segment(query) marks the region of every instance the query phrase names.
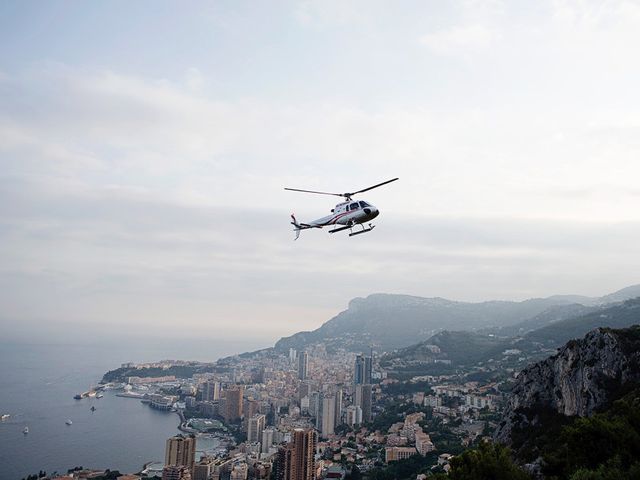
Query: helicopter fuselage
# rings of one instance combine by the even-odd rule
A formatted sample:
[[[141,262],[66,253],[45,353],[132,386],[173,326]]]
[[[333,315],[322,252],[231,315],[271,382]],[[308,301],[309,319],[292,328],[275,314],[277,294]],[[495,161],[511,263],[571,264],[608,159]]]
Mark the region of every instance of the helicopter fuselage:
[[[372,220],[379,215],[378,209],[374,206],[362,200],[358,201],[354,201],[343,202],[336,205],[332,210],[331,215],[326,216],[308,223],[311,227],[319,227],[338,224],[341,225],[350,225],[361,224]]]

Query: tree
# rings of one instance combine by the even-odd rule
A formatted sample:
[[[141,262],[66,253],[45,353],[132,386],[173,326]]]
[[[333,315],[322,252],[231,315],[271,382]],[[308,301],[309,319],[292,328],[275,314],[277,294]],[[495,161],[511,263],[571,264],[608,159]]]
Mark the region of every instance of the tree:
[[[530,480],[531,478],[528,474],[512,462],[510,450],[502,445],[488,442],[484,442],[476,449],[468,450],[456,457],[452,458],[450,463],[451,469],[448,476],[452,480]]]

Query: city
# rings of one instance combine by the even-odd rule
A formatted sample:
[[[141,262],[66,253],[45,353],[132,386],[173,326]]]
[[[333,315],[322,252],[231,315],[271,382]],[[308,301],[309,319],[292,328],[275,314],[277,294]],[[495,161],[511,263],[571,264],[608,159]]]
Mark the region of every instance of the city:
[[[448,472],[450,457],[484,438],[489,438],[503,396],[495,382],[485,384],[465,380],[459,375],[419,376],[403,381],[391,378],[374,353],[356,354],[341,349],[328,352],[324,345],[318,344],[306,350],[280,353],[272,349],[222,359],[214,364],[168,361],[145,364],[123,364],[120,369],[107,373],[104,378],[124,380],[104,384],[100,388],[123,390],[115,395],[141,401],[156,409],[177,412],[183,434],[167,439],[164,465],[152,464],[123,478],[143,478],[159,476],[167,480],[246,480],[251,479],[304,480],[353,477],[416,455],[423,458],[422,465],[436,472]],[[197,456],[198,439],[213,437],[220,441],[215,451]],[[183,379],[170,375],[156,375],[160,371],[168,372],[187,366],[195,370],[210,370]],[[92,478],[105,474],[100,471],[76,471],[58,478]]]

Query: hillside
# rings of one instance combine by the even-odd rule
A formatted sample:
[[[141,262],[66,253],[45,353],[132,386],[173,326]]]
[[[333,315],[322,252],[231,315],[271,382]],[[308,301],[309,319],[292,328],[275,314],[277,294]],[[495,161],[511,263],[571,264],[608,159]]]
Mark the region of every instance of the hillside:
[[[548,310],[557,313],[548,313],[547,318],[557,314],[558,309],[563,310],[562,315],[567,315],[570,310],[578,312],[589,311],[586,315],[578,315],[574,318],[567,318],[530,332],[526,335],[513,337],[467,331],[441,331],[425,341],[383,355],[380,360],[382,366],[392,371],[415,375],[446,373],[456,368],[482,364],[489,361],[507,363],[513,368],[524,368],[527,363],[538,358],[545,358],[558,347],[571,339],[580,337],[595,327],[623,328],[640,323],[640,298],[607,307],[588,307],[576,308],[573,304],[568,311],[563,307],[554,307]]]
[[[520,336],[558,322],[573,318],[593,312],[603,308],[603,306],[586,306],[583,304],[573,303],[566,305],[561,305],[553,306],[541,313],[531,318],[521,322],[496,329],[490,330],[490,333],[494,333],[501,336]]]
[[[291,348],[302,349],[311,344],[322,342],[329,348],[343,348],[353,351],[366,351],[372,346],[379,351],[388,351],[408,346],[428,339],[441,330],[469,331],[480,330],[497,332],[506,327],[516,327],[499,335],[518,334],[555,323],[579,314],[589,312],[608,301],[618,301],[630,298],[634,295],[640,296],[640,284],[602,297],[584,297],[568,295],[526,300],[521,302],[493,301],[474,303],[452,301],[441,298],[427,298],[403,295],[374,294],[364,298],[353,299],[346,310],[340,313],[315,330],[308,332],[300,332],[289,337],[281,338],[275,345],[276,350],[285,351]]]
[[[488,335],[483,335],[472,332],[460,331],[451,331],[445,330],[435,335],[426,341],[399,350],[386,355],[381,358],[381,365],[388,366],[399,364],[412,365],[417,366],[421,364],[441,363],[445,362],[454,366],[472,365],[477,362],[482,361],[492,354],[498,354],[509,347],[509,340]]]
[[[501,422],[494,433],[494,439],[511,447],[520,463],[539,478],[637,478],[640,473],[640,416],[638,408],[640,404],[640,325],[624,329],[598,328],[588,333],[584,338],[569,341],[557,354],[529,366],[518,375],[517,382],[508,398]],[[577,471],[583,476],[574,477]]]
[[[527,341],[541,343],[547,347],[557,347],[571,339],[580,338],[593,329],[599,327],[623,328],[640,323],[640,298],[635,298],[616,305],[597,309],[586,314],[558,321],[528,333],[525,337]]]
[[[503,420],[496,431],[494,437],[504,443],[512,443],[513,432],[544,422],[545,415],[554,414],[565,416],[590,416],[616,398],[626,388],[633,388],[640,385],[640,325],[624,329],[598,328],[590,332],[582,339],[568,341],[557,354],[529,366],[520,373],[510,396],[503,416]]]

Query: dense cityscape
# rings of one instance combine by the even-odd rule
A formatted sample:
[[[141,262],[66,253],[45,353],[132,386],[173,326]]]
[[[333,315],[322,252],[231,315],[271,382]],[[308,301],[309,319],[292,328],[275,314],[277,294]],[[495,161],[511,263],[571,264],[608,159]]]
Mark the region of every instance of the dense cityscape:
[[[450,457],[489,434],[494,424],[496,407],[502,402],[498,384],[467,381],[460,375],[419,376],[400,381],[382,368],[375,353],[356,354],[342,350],[327,352],[325,345],[315,345],[305,351],[290,350],[281,354],[272,349],[223,359],[214,364],[174,361],[140,364],[123,364],[120,369],[107,373],[104,378],[117,380],[101,384],[96,390],[113,389],[122,390],[116,395],[141,401],[156,409],[176,412],[180,418],[181,435],[167,439],[165,464],[147,464],[140,471],[118,477],[128,479],[158,476],[165,480],[243,480],[252,479],[307,480],[327,478],[355,478],[374,469],[418,455],[422,466],[437,472],[448,472]],[[213,436],[221,441],[218,449],[196,459],[198,439]],[[77,470],[56,478],[101,478],[105,471]],[[165,374],[175,370],[208,370],[186,379]]]

